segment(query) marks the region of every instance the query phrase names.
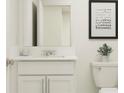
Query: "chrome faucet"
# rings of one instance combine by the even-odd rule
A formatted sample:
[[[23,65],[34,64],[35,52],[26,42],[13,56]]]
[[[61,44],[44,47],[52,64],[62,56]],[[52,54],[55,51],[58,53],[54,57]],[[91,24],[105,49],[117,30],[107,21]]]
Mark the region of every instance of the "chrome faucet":
[[[43,50],[41,54],[43,56],[55,56],[56,52],[55,50]]]

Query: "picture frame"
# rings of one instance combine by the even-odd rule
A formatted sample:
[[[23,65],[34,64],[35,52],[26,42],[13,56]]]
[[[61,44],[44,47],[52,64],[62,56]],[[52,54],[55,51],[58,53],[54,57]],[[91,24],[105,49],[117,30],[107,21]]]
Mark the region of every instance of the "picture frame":
[[[90,0],[89,3],[89,39],[117,39],[118,37],[118,1],[116,0]]]

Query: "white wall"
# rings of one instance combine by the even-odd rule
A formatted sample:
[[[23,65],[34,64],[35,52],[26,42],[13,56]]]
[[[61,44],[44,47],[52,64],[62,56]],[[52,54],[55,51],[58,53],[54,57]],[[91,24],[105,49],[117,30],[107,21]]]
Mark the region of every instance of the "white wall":
[[[6,38],[7,36],[6,40],[6,44],[7,48],[6,46],[7,52],[7,57],[9,53],[8,53],[10,48],[14,46],[17,46],[18,44],[18,40],[17,36],[18,30],[18,18],[19,20],[18,15],[18,0],[7,0],[6,3],[6,14],[7,12],[6,17],[7,22],[5,23],[7,23],[6,26]]]
[[[97,91],[96,89],[91,75],[89,63],[95,60],[97,52],[96,51],[100,45],[101,46],[104,43],[106,43],[113,47],[113,53],[111,55],[111,59],[113,60],[117,60],[118,48],[118,43],[117,39],[113,40],[89,40],[88,37],[88,23],[88,1],[90,0],[73,0],[72,3],[72,31],[73,35],[72,42],[73,47],[75,47],[76,53],[76,54],[78,58],[76,66],[76,70],[77,84],[77,93],[98,93],[95,91]]]
[[[37,31],[38,35],[38,46],[39,46],[43,45],[44,41],[43,38],[44,32],[43,23],[44,15],[43,17],[44,13],[43,15],[44,11],[44,8],[42,0],[38,0],[39,3],[38,4],[37,10],[38,8],[37,13],[37,19],[38,17],[37,23],[38,21],[37,28],[38,33]]]
[[[19,9],[18,12],[19,10],[19,31],[20,39],[19,37],[20,42],[19,40],[20,43],[20,46],[24,46],[22,45],[27,46],[32,46],[32,15],[31,17],[32,13],[32,1],[34,0],[16,0],[19,1],[19,7],[18,5]]]

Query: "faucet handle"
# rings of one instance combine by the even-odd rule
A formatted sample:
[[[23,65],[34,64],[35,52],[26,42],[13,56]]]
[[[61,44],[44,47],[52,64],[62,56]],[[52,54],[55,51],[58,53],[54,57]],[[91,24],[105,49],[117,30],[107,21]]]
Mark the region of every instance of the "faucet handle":
[[[55,56],[56,55],[56,51],[54,50],[43,50],[41,53],[42,56]]]
[[[49,50],[49,54],[52,56],[55,56],[56,55],[56,51],[55,50],[51,50],[50,52]]]

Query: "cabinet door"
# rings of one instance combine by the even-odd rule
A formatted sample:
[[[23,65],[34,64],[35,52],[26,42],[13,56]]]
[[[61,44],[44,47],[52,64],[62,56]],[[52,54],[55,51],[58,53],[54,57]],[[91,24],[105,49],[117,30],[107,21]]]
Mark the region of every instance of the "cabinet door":
[[[19,76],[18,81],[18,93],[45,93],[45,77],[39,76]]]
[[[49,76],[47,79],[47,93],[74,93],[73,79],[73,76]]]

